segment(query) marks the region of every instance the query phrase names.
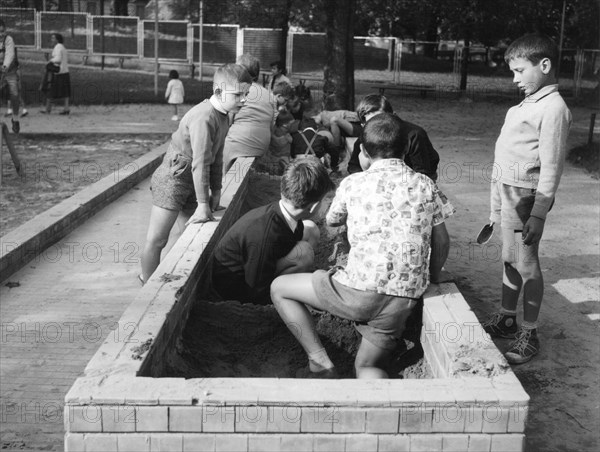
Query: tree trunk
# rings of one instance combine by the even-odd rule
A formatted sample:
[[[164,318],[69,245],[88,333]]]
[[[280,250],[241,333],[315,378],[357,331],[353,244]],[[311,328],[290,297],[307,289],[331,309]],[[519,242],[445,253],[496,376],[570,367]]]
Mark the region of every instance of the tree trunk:
[[[471,37],[470,39],[471,34],[469,29],[465,33],[464,42],[464,46],[462,56],[460,72],[460,91],[466,91],[467,85],[468,65],[470,49]]]
[[[339,109],[354,110],[354,68],[353,51],[355,0],[328,0],[325,7],[326,17],[326,64],[324,70],[325,79],[323,88],[324,102],[324,108],[331,110]]]

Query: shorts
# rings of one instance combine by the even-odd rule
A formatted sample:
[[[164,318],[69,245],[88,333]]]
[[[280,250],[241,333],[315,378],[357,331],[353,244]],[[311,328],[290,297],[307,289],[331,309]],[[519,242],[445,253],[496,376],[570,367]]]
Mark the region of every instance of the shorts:
[[[506,229],[511,229],[515,231],[522,231],[525,224],[530,217],[535,201],[536,193],[536,189],[526,188],[507,185],[498,181],[491,185],[491,215],[490,220]],[[551,210],[554,200],[553,200],[549,210]]]
[[[191,170],[191,161],[180,155],[176,155],[173,159],[168,153],[161,164],[156,170],[152,176],[151,181],[151,186],[153,205],[169,210],[179,211],[196,210],[197,204]]]
[[[332,278],[335,271],[318,270],[312,274],[313,287],[323,309],[339,317],[354,321],[356,330],[367,340],[378,347],[391,351],[395,350],[402,336],[407,319],[418,300],[413,298],[401,297],[354,289],[339,283]]]

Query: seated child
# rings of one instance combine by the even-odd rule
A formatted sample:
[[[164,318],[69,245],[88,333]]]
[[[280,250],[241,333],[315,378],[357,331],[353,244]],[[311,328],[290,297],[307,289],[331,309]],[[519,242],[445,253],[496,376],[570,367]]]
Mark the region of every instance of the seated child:
[[[288,103],[294,96],[294,90],[291,85],[285,82],[280,82],[273,87],[271,91],[271,102],[274,109],[273,126],[279,113],[283,111],[288,111],[287,107]]]
[[[425,130],[419,126],[407,121],[401,120],[403,133],[407,135],[407,140],[405,144],[405,148],[397,151],[404,156],[403,160],[409,167],[415,171],[426,175],[434,181],[437,181],[437,170],[439,162],[439,155],[433,146]],[[387,99],[381,95],[371,94],[362,99],[357,108],[357,112],[362,124],[366,123],[370,118],[382,112],[393,113],[393,108]],[[348,164],[348,172],[352,174],[363,170],[359,161],[360,151],[360,140],[356,141],[352,155]]]
[[[333,137],[333,144],[336,146],[341,146],[341,137],[346,136],[355,137],[359,136],[361,129],[358,116],[356,112],[345,110],[335,110],[333,111],[323,110],[313,117],[316,123],[329,129]]]
[[[335,378],[337,373],[316,332],[313,319],[307,305],[343,318],[355,321],[355,326],[362,338],[355,361],[356,378],[385,378],[391,355],[401,339],[407,318],[430,282],[438,282],[442,267],[448,255],[449,239],[444,220],[454,212],[453,207],[431,179],[410,169],[397,153],[397,149],[405,149],[406,137],[399,117],[382,112],[366,124],[362,134],[362,151],[372,164],[367,171],[350,175],[342,180],[326,216],[327,223],[332,226],[347,225],[350,248],[345,268],[278,276],[271,285],[271,297],[280,316],[308,354],[309,369],[315,377]]]
[[[215,248],[212,264],[212,285],[213,293],[223,300],[237,300],[243,303],[270,304],[269,287],[274,278],[279,275],[311,270],[314,264],[314,250],[317,246],[320,236],[318,227],[309,218],[317,212],[319,204],[326,194],[335,188],[324,167],[315,157],[293,161],[289,164],[281,180],[281,200],[253,209],[241,217],[225,234]]]
[[[275,127],[272,133],[268,152],[263,156],[262,162],[270,167],[272,174],[282,174],[284,169],[291,160],[291,144],[293,140],[289,131],[295,120],[291,113],[284,111],[279,114],[276,120]]]

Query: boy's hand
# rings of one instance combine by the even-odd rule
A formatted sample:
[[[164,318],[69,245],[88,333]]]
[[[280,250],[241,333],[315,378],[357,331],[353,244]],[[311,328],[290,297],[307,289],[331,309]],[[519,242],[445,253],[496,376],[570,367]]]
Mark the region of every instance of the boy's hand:
[[[199,203],[197,208],[194,213],[186,223],[186,226],[193,223],[204,223],[210,221],[216,221],[213,215],[209,203]]]
[[[209,202],[212,213],[213,212],[226,209],[224,208],[226,207],[220,206],[221,190],[215,190],[211,193]]]
[[[545,221],[537,217],[531,216],[526,223],[522,232],[522,239],[524,245],[532,245],[538,243],[541,239],[544,228]]]

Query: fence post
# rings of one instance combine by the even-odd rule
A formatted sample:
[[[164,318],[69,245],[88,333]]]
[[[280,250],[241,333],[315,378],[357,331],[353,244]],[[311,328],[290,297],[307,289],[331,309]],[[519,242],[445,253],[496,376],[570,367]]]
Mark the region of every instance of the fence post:
[[[236,41],[236,61],[244,52],[244,28],[239,28],[241,27],[237,26]]]
[[[36,50],[40,50],[41,48],[41,12],[36,11],[34,14],[34,45]]]
[[[292,32],[288,32],[287,40],[286,57],[287,64],[288,68],[288,72],[290,76],[291,77],[293,73],[293,45],[294,33]]]

